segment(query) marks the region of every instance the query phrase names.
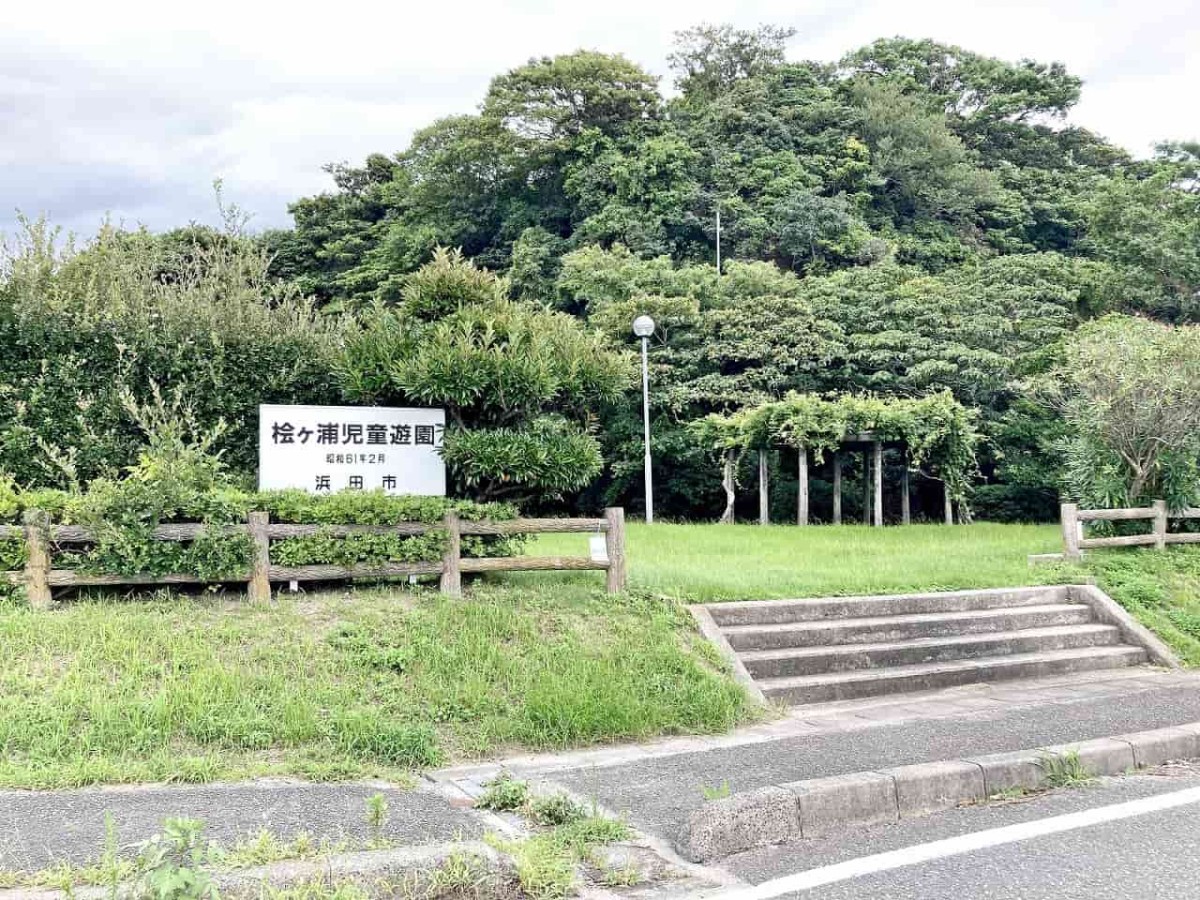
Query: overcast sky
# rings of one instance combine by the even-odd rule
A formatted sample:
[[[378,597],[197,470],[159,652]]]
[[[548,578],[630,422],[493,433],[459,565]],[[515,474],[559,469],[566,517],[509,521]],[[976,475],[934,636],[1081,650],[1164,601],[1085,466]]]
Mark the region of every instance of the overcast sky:
[[[459,0],[455,2],[261,2],[254,0],[171,3],[0,0],[0,231],[12,229],[17,209],[86,233],[105,215],[158,229],[216,218],[211,182],[222,177],[227,198],[254,213],[256,228],[290,224],[286,203],[329,186],[322,164],[403,150],[413,131],[440,116],[474,110],[492,76],[536,56],[585,48],[621,53],[665,77],[673,31],[708,20],[748,27],[764,22],[795,27],[791,58],[830,60],[882,36],[929,37],[1007,59],[1060,60],[1085,80],[1083,98],[1071,119],[1144,156],[1158,139],[1200,139],[1200,0],[1068,0],[1006,4],[964,0],[857,0],[852,5],[814,0],[552,2],[548,0]]]

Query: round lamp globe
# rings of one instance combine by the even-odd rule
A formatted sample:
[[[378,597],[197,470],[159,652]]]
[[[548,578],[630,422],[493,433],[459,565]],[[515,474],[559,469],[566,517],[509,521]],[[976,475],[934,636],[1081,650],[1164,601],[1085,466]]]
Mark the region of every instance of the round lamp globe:
[[[633,323],[633,331],[636,336],[640,338],[645,338],[650,336],[654,333],[655,327],[655,322],[649,315],[641,315],[636,318]]]

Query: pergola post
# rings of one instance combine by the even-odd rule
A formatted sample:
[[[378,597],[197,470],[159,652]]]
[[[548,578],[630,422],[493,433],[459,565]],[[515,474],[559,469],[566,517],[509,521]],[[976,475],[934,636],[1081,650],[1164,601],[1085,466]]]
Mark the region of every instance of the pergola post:
[[[842,475],[841,456],[840,451],[833,451],[832,459],[833,473],[833,485],[832,489],[833,499],[832,521],[834,525],[842,525]]]
[[[799,446],[798,467],[797,525],[804,526],[809,525],[809,495],[808,472],[808,455],[806,446]]]
[[[952,499],[948,482],[943,481],[944,489],[944,521],[946,525],[952,525],[954,524]]]
[[[732,524],[735,519],[736,482],[736,474],[735,470],[736,462],[735,450],[726,449],[724,458],[722,484],[726,497],[726,505],[720,520],[721,524]]]
[[[877,440],[873,444],[873,474],[874,478],[873,525],[877,527],[883,526],[883,503],[882,494],[883,472],[883,446],[881,441]]]
[[[864,450],[863,455],[863,503],[862,520],[864,525],[870,524],[872,488],[871,479],[871,457],[870,453]]]
[[[760,508],[759,525],[769,525],[769,497],[768,474],[768,450],[761,449],[758,456],[759,466],[759,502]]]

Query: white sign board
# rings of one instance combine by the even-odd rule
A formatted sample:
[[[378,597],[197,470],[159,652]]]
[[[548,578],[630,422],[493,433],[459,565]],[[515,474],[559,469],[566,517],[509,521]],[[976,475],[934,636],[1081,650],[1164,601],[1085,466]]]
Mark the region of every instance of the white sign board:
[[[384,491],[391,494],[446,495],[445,466],[440,454],[446,413],[438,409],[277,405],[259,405],[259,489],[298,488],[317,493],[334,492],[348,488]]]

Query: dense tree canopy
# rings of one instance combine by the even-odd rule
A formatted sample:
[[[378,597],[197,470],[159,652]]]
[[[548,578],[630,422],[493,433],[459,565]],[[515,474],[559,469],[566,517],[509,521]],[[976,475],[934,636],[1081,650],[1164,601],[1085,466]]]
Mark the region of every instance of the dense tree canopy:
[[[680,32],[670,62],[676,94],[660,94],[657,79],[626,58],[587,51],[535,60],[495,77],[476,114],[436,121],[393,157],[371,157],[363,168],[334,168],[336,192],[296,202],[296,230],[272,237],[280,270],[336,309],[396,299],[406,278],[440,246],[455,246],[482,265],[506,272],[510,295],[576,315],[616,343],[629,341],[629,321],[643,311],[659,321],[652,361],[662,509],[686,515],[719,503],[699,475],[705,463],[686,432],[689,421],[782,398],[789,391],[869,392],[913,398],[948,389],[958,401],[982,411],[980,512],[1030,516],[1049,512],[1064,476],[1057,444],[1065,425],[1025,385],[1061,358],[1060,344],[1089,318],[1128,311],[1186,323],[1196,314],[1200,279],[1200,161],[1195,144],[1164,144],[1151,160],[1136,161],[1101,137],[1067,123],[1083,83],[1058,62],[1006,61],[928,40],[884,38],[828,64],[787,59],[788,28],[703,25]],[[610,501],[637,487],[640,453],[636,396],[607,408],[600,436],[610,468],[598,490]],[[719,211],[724,271],[714,269]]]
[[[1001,60],[930,40],[885,38],[828,63],[788,59],[789,29],[703,25],[679,32],[668,90],[634,60],[590,50],[533,59],[493,78],[476,111],[437,119],[415,133],[406,147],[381,148],[360,164],[331,165],[332,189],[292,204],[294,227],[261,234],[257,251],[241,236],[186,230],[163,236],[107,234],[75,259],[31,249],[0,270],[0,328],[30,322],[0,397],[0,451],[45,443],[29,412],[57,403],[67,442],[96,450],[93,470],[125,454],[126,424],[102,388],[115,378],[210,377],[224,391],[242,354],[273,352],[288,375],[260,386],[247,376],[246,389],[268,396],[445,405],[455,425],[445,450],[460,489],[495,495],[564,496],[583,489],[582,503],[627,502],[641,492],[640,397],[625,368],[631,319],[648,312],[659,324],[651,346],[652,410],[658,505],[668,515],[716,514],[723,502],[690,422],[804,395],[873,395],[883,402],[949,395],[979,415],[977,514],[1029,517],[1047,515],[1070,476],[1061,449],[1074,425],[1030,386],[1082,347],[1072,336],[1093,319],[1116,313],[1187,325],[1200,310],[1200,145],[1176,142],[1141,161],[1067,119],[1082,93],[1081,80],[1055,62]],[[164,350],[115,288],[103,289],[114,309],[84,319],[78,335],[67,334],[63,292],[90,296],[113,273],[169,310],[169,326],[220,348],[201,374]],[[41,318],[56,325],[44,343],[64,346],[62,375],[34,365]],[[113,334],[128,328],[142,343],[130,369]],[[214,297],[213,279],[224,278],[242,306]],[[103,365],[84,364],[89,339],[104,348]],[[242,398],[229,418],[236,434],[251,401]],[[183,313],[190,302],[210,303],[209,319]],[[270,258],[270,279],[246,261]]]
[[[589,51],[533,60],[494,78],[476,113],[438,120],[416,134],[408,148],[391,157],[371,156],[362,167],[332,166],[336,192],[296,201],[294,233],[271,235],[280,271],[328,301],[366,301],[394,290],[395,278],[418,268],[437,246],[453,246],[493,269],[526,266],[535,247],[550,274],[564,254],[588,244],[627,247],[642,258],[668,255],[675,263],[714,258],[718,207],[723,219],[722,245],[727,258],[769,260],[804,274],[858,267],[890,258],[934,271],[997,253],[1055,251],[1147,266],[1174,289],[1193,285],[1194,234],[1171,226],[1193,212],[1195,155],[1176,143],[1149,165],[1132,162],[1119,148],[1063,122],[1080,95],[1080,80],[1057,63],[1007,62],[927,40],[885,39],[848,54],[836,64],[788,61],[784,50],[791,31],[767,26],[753,30],[707,25],[682,31],[671,59],[678,95],[662,96],[657,79],[624,57]],[[1142,236],[1116,242],[1130,225]],[[1149,244],[1167,242],[1155,255]]]

